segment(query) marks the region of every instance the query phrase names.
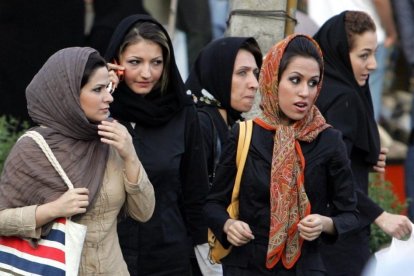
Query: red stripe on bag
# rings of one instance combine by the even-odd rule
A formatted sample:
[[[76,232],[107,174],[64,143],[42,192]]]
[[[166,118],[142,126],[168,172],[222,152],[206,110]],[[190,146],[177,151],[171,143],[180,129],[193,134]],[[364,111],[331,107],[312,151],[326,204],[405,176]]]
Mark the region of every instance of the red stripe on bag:
[[[1,245],[9,247],[13,249],[19,248],[19,251],[35,256],[48,259],[51,259],[65,264],[65,254],[62,250],[55,248],[47,246],[39,245],[35,248],[30,245],[28,241],[22,239],[17,237],[0,237],[0,243]]]
[[[62,217],[55,219],[54,222],[64,224],[66,225],[66,222],[67,218],[63,217]]]

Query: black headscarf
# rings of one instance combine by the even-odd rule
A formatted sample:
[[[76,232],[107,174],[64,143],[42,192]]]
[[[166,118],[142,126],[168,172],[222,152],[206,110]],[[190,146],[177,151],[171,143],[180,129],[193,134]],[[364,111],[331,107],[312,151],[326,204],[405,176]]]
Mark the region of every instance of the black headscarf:
[[[347,36],[345,28],[345,11],[340,14],[333,17],[324,24],[315,35],[314,39],[319,43],[324,55],[325,68],[324,79],[321,92],[316,104],[322,113],[326,118],[328,123],[342,131],[344,137],[352,141],[354,147],[366,152],[365,161],[373,164],[377,163],[380,147],[379,135],[377,126],[374,117],[372,101],[368,82],[362,87],[358,84],[354,76],[349,55],[350,51],[348,45]]]
[[[174,115],[182,109],[184,105],[192,104],[190,97],[186,96],[184,85],[175,61],[173,46],[168,34],[161,24],[148,15],[139,14],[137,15],[132,15],[122,20],[115,30],[112,37],[105,55],[106,60],[112,63],[114,59],[118,60],[118,53],[125,36],[132,27],[139,21],[151,22],[157,25],[165,34],[168,40],[168,44],[170,49],[170,65],[168,83],[166,90],[162,92],[160,89],[155,89],[145,96],[139,95],[135,93],[122,81],[113,95],[115,100],[111,105],[110,110],[113,117],[124,121],[135,122],[141,125],[148,126],[156,126],[164,124],[170,120]]]
[[[201,51],[195,63],[185,84],[188,89],[199,99],[196,104],[200,106],[207,105],[212,105],[225,109],[231,119],[235,121],[241,118],[241,113],[233,109],[230,105],[232,76],[236,57],[239,50],[243,43],[247,41],[257,45],[256,39],[249,37],[225,37],[212,42]],[[200,101],[200,98],[205,97],[202,93],[203,89],[213,96],[216,101]],[[254,55],[258,68],[262,66],[262,55]]]

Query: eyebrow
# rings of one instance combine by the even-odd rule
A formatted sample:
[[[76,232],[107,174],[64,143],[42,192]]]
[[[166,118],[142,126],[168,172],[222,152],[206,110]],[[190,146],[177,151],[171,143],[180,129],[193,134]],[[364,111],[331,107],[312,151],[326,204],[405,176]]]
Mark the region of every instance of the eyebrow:
[[[295,73],[301,76],[302,77],[304,77],[304,75],[299,72],[295,71],[291,71],[293,72],[290,72],[290,74]],[[320,75],[314,75],[316,76],[311,76],[311,78],[320,78]]]
[[[259,69],[257,66],[253,67],[254,66],[248,66],[242,65],[244,66],[241,66],[237,68],[236,69],[236,70],[245,69],[250,69],[254,70]]]

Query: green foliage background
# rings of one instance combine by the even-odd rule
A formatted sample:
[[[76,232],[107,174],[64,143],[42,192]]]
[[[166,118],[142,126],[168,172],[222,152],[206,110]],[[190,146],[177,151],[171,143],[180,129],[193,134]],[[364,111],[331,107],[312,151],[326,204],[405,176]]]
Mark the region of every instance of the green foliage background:
[[[8,118],[7,120],[5,116],[0,116],[0,172],[2,172],[4,163],[12,147],[18,138],[25,131],[23,130],[18,131],[17,129],[26,129],[28,124],[24,123],[21,127],[17,120]]]

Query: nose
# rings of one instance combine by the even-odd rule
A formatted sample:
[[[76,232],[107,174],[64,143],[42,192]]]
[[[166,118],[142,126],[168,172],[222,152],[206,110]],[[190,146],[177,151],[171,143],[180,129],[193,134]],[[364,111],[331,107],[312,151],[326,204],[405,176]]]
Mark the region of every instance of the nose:
[[[377,67],[377,62],[375,56],[376,55],[371,55],[371,57],[369,59],[367,66],[367,68],[371,71],[375,70]]]
[[[112,103],[114,99],[113,98],[112,94],[108,91],[107,90],[104,94],[103,101],[106,103]]]
[[[305,98],[306,96],[307,98],[310,94],[310,88],[308,84],[309,83],[303,82],[303,85],[298,88],[300,89],[298,95]]]
[[[259,86],[258,80],[256,75],[252,72],[250,75],[249,82],[248,81],[249,88],[254,89],[252,90],[257,90]]]
[[[141,77],[145,78],[146,79],[150,78],[151,74],[151,71],[150,64],[143,64],[141,68],[141,72],[140,73]]]

